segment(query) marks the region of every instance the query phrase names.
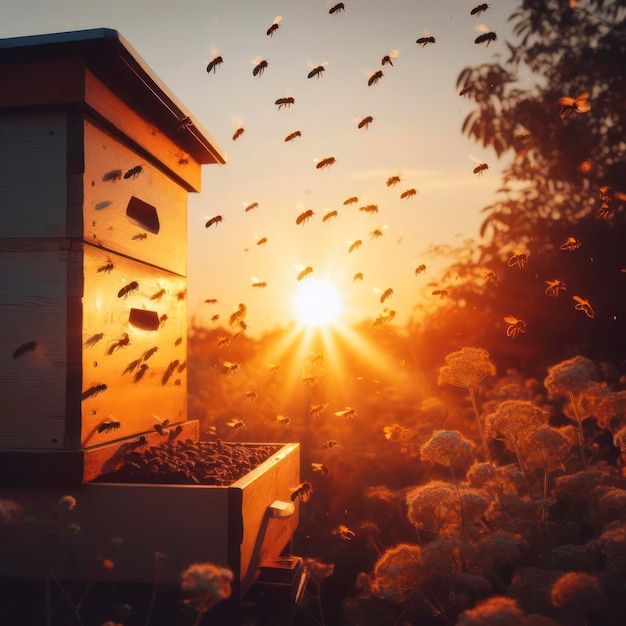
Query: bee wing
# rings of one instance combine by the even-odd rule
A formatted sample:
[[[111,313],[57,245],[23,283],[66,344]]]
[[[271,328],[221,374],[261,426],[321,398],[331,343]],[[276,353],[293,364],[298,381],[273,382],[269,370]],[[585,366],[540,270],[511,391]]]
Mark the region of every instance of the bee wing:
[[[505,316],[504,319],[505,322],[509,324],[517,324],[519,320],[513,316]]]
[[[260,56],[254,57],[256,58],[251,59],[251,63],[256,66],[263,61],[263,58]]]
[[[282,20],[282,16],[276,16],[272,24],[272,25],[277,24],[279,24]]]

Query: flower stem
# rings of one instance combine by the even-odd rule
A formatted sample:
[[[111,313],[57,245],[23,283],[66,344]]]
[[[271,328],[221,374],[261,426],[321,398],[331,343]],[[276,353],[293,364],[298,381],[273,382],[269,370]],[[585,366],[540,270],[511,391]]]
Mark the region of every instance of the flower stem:
[[[486,459],[492,466],[493,463],[487,443],[479,413],[477,405],[474,391],[472,386],[469,386],[468,388],[477,424],[483,446],[485,453]]]
[[[572,405],[577,425],[577,435],[579,448],[582,460],[583,466],[585,472],[587,471],[587,467],[586,456],[584,450],[584,438],[582,426],[582,421],[579,414],[574,397],[573,393],[571,391],[567,391]]]

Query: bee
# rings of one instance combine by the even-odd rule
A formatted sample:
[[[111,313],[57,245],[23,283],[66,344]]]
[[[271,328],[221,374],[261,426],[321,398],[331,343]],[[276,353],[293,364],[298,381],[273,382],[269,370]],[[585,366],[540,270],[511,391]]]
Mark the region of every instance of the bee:
[[[266,35],[272,37],[275,32],[280,28],[279,24],[282,19],[282,17],[281,16],[277,16],[274,20],[272,24],[268,29],[266,32]]]
[[[158,351],[158,346],[154,346],[148,350],[143,353],[142,358],[145,362],[146,361]]]
[[[496,274],[492,271],[487,271],[484,276],[488,283],[492,284],[495,286],[499,285],[498,284],[498,279]]]
[[[582,243],[578,240],[573,237],[568,237],[564,243],[560,245],[560,249],[566,251],[572,251],[577,249],[581,247]]]
[[[186,295],[186,289],[182,290],[181,290],[176,293],[176,297],[178,301],[182,301],[185,299]]]
[[[306,221],[312,218],[314,214],[313,210],[309,209],[301,213],[296,219],[296,224],[298,225],[306,223]]]
[[[247,420],[241,419],[237,417],[232,418],[228,423],[227,421],[227,425],[232,431],[236,431],[238,430],[246,427],[247,425]]]
[[[130,341],[128,333],[122,333],[121,337],[110,346],[107,351],[107,354],[110,355],[116,350],[129,345]]]
[[[211,317],[211,321],[215,323],[216,322],[218,321],[220,317],[219,314],[216,314]]]
[[[317,161],[316,168],[319,169],[326,169],[330,167],[332,165],[336,163],[336,159],[333,157],[329,157],[321,159],[318,163]]]
[[[337,411],[335,412],[335,416],[340,417],[344,417],[352,419],[353,418],[357,416],[357,410],[351,407],[347,407],[343,410]]]
[[[595,313],[591,305],[588,300],[580,298],[579,296],[572,296],[576,303],[575,310],[579,310],[584,312],[587,316],[592,319],[595,317]]]
[[[132,281],[120,289],[117,293],[117,298],[126,298],[127,294],[133,293],[139,289],[139,283],[135,280]]]
[[[327,408],[328,404],[314,404],[310,406],[309,412],[309,416],[313,418],[316,417],[320,416],[323,411]]]
[[[212,59],[207,65],[206,70],[209,74],[212,70],[215,74],[217,66],[223,64],[223,58],[217,54],[217,50],[212,46]]]
[[[564,282],[558,279],[553,280],[548,280],[544,282],[548,285],[545,291],[546,295],[553,297],[558,297],[561,291],[567,290],[566,285]]]
[[[143,240],[147,239],[147,233],[143,232],[142,233],[138,233],[132,236],[131,239],[134,240]]]
[[[124,175],[124,179],[136,178],[143,172],[143,168],[140,164],[128,170]]]
[[[355,532],[350,529],[346,526],[341,523],[339,526],[332,530],[332,534],[338,536],[342,539],[347,541],[352,539],[356,536]]]
[[[192,126],[194,124],[189,116],[186,116],[179,120],[178,119],[177,131],[181,131]]]
[[[263,237],[257,241],[256,244],[258,246],[265,245],[267,242],[267,238],[265,237]]]
[[[109,257],[106,264],[101,266],[97,268],[97,273],[109,273],[114,269],[114,265]]]
[[[342,447],[337,440],[332,439],[325,442],[324,441],[323,448],[325,449],[342,448]]]
[[[332,210],[324,215],[322,219],[322,222],[325,222],[330,220],[331,218],[336,217],[338,216],[338,212],[336,210]]]
[[[153,424],[153,429],[162,436],[166,436],[168,433],[167,428],[171,420],[167,419],[162,420],[155,415],[153,417],[159,421],[155,424]]]
[[[240,303],[233,313],[229,316],[229,324],[232,326],[239,324],[241,327],[241,323],[245,318],[247,311],[247,307],[244,303]]]
[[[400,197],[402,199],[409,199],[413,197],[417,194],[417,190],[413,188],[412,188],[403,192]]]
[[[159,317],[159,321],[161,325],[165,323],[168,319],[168,315],[167,314],[163,314]]]
[[[159,300],[165,295],[166,291],[165,289],[162,289],[160,290],[151,296],[150,295],[150,300],[154,301],[155,300]]]
[[[387,226],[385,224],[385,226],[375,229],[368,234],[370,234],[370,238],[373,239],[381,237],[384,235],[383,231],[386,230]]]
[[[169,430],[168,437],[168,442],[170,442],[174,440],[182,433],[183,427],[180,423],[173,428]]]
[[[329,10],[329,14],[337,14],[341,12],[345,12],[345,8],[344,3],[341,2],[336,4]]]
[[[489,6],[487,3],[483,3],[479,5],[478,5],[471,10],[469,14],[479,16],[489,8]]]
[[[277,423],[282,426],[288,427],[291,422],[292,421],[290,417],[284,416],[280,414],[276,416]]]
[[[113,430],[117,430],[122,424],[116,420],[112,419],[113,418],[108,418],[98,426],[98,433],[109,433]]]
[[[133,383],[138,383],[144,376],[149,368],[149,367],[146,363],[142,363],[133,378]]]
[[[318,463],[312,462],[311,465],[313,471],[316,471],[321,473],[324,475],[329,475],[330,471],[328,467],[322,463]]]
[[[303,373],[301,381],[303,385],[308,385],[312,387],[313,387],[317,384],[318,380],[319,377],[311,374],[305,374]]]
[[[378,70],[370,75],[370,76],[367,83],[369,87],[370,86],[376,85],[384,75],[382,71],[383,70]]]
[[[236,372],[239,371],[240,365],[237,363],[233,363],[229,361],[224,361],[222,369],[222,373],[227,374],[231,374]]]
[[[206,228],[210,228],[212,225],[216,225],[221,222],[223,221],[223,216],[219,215],[217,215],[208,220],[205,225]]]
[[[378,213],[378,205],[374,204],[369,204],[359,208],[360,211],[372,214]]]
[[[436,42],[435,37],[428,35],[426,35],[421,37],[416,40],[416,43],[420,44],[422,48],[428,44],[433,44]]]
[[[257,57],[251,61],[255,66],[253,70],[253,76],[261,76],[264,72],[268,65],[268,61],[264,60],[259,57]]]
[[[242,136],[245,131],[246,130],[242,127],[238,127],[234,133],[232,137],[232,140],[235,141]]]
[[[357,197],[354,196],[347,199],[343,202],[343,205],[347,206],[358,202],[358,197]]]
[[[525,321],[517,318],[513,316],[505,316],[504,321],[509,325],[506,330],[506,335],[514,339],[521,333],[525,333],[527,328]]]
[[[102,176],[102,182],[108,182],[110,181],[115,182],[122,179],[122,169],[115,169],[107,172]]]
[[[181,337],[179,337],[175,340],[174,345],[177,346],[178,346],[182,344],[183,338]]]
[[[310,266],[308,266],[298,273],[297,280],[300,281],[312,273],[313,273],[313,268]]]
[[[495,32],[486,32],[476,37],[474,41],[475,44],[479,44],[486,43],[487,48],[490,43],[497,40],[497,36]]]
[[[387,64],[393,66],[393,62],[392,59],[396,59],[399,55],[399,54],[398,50],[393,50],[386,55],[382,57],[381,61],[381,65],[384,66]]]
[[[259,204],[258,202],[254,202],[250,204],[248,204],[244,202],[244,207],[245,207],[244,211],[247,212],[248,212],[255,209],[256,208],[258,208]]]
[[[475,88],[474,84],[472,83],[467,83],[461,90],[459,93],[460,96],[464,96],[466,95]]]
[[[393,295],[394,292],[392,288],[387,288],[382,294],[380,297],[380,302],[383,303],[389,298]]]
[[[267,282],[263,281],[261,281],[258,279],[254,277],[252,277],[252,287],[259,288],[263,288],[267,287]]]
[[[251,402],[257,399],[258,398],[258,394],[254,391],[246,391],[244,394],[245,397]]]
[[[82,392],[81,396],[81,400],[84,400],[88,398],[93,397],[107,390],[107,384],[99,384],[93,386]]]
[[[34,341],[30,341],[23,344],[14,350],[13,354],[13,358],[15,359],[19,358],[25,354],[29,352],[35,352],[39,346],[38,342]]]
[[[284,97],[276,100],[274,104],[278,105],[278,110],[284,106],[286,108],[290,108],[291,105],[295,103],[295,99],[292,97]]]
[[[141,435],[138,439],[132,442],[128,442],[126,445],[126,450],[128,451],[132,451],[147,444],[148,442],[147,438],[143,435]]]
[[[130,363],[129,364],[122,373],[123,374],[130,373],[132,372],[138,367],[142,360],[141,356],[140,358],[136,359]]]
[[[364,128],[367,130],[369,126],[373,121],[373,117],[371,116],[367,116],[365,117],[359,121],[358,126],[357,124],[358,129],[362,129]]]
[[[484,163],[480,163],[480,164],[476,166],[473,170],[473,173],[482,176],[483,172],[489,169],[488,164]]]
[[[516,253],[511,256],[506,264],[510,267],[517,265],[520,269],[524,268],[528,260],[528,256],[527,253]]]
[[[426,265],[424,264],[422,264],[415,268],[415,274],[416,276],[426,271]]]
[[[561,97],[559,101],[561,108],[559,113],[562,120],[566,118],[573,112],[580,113],[588,112],[591,108],[591,104],[589,102],[589,92],[583,92],[577,98],[565,97]]]
[[[300,483],[296,488],[292,490],[291,499],[294,503],[299,496],[301,502],[305,503],[310,499],[313,489],[311,483],[307,481]]]
[[[231,340],[230,337],[226,336],[218,336],[217,341],[217,347],[220,348],[224,347],[229,345]]]
[[[168,364],[162,376],[161,381],[162,386],[166,385],[169,380],[173,374],[179,364],[179,360],[177,359]]]
[[[324,62],[314,67],[309,71],[308,75],[307,73],[307,78],[312,79],[310,78],[316,77],[319,79],[322,75],[322,74],[325,70],[324,66],[328,64],[328,62]]]
[[[84,347],[92,347],[97,343],[103,339],[104,335],[104,333],[97,333],[86,340],[83,344]]]
[[[359,248],[362,244],[362,239],[361,241],[360,239],[353,242],[349,242],[350,244],[348,251],[350,253]]]
[[[432,295],[438,295],[442,301],[449,293],[447,290],[443,289],[437,289],[432,292]]]
[[[301,137],[302,135],[300,131],[295,131],[291,133],[290,133],[286,136],[284,140],[285,142],[289,142],[296,138]]]
[[[390,177],[389,177],[386,182],[386,187],[390,187],[394,186],[402,181],[401,177],[399,175],[395,175]]]
[[[353,282],[354,282],[358,280],[363,280],[363,273],[361,272],[357,272],[353,274]]]
[[[219,301],[215,298],[208,298],[210,299],[206,299],[204,302],[208,304],[215,304]]]

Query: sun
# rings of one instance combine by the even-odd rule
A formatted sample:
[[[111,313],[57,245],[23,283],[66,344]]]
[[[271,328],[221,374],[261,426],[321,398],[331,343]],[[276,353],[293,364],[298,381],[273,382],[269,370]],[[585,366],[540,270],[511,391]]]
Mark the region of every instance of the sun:
[[[294,305],[297,321],[302,325],[308,327],[324,327],[334,324],[337,320],[341,311],[341,299],[338,291],[331,282],[310,277],[299,284],[294,299]]]

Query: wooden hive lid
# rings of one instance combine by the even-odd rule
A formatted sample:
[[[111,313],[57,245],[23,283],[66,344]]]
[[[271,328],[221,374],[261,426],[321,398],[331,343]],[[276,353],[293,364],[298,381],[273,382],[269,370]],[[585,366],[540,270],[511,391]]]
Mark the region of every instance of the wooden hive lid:
[[[84,60],[87,68],[112,91],[128,104],[138,114],[156,127],[201,164],[225,163],[225,155],[215,141],[161,81],[129,43],[115,29],[99,28],[92,29],[0,39],[0,64],[32,62],[65,57],[78,57]],[[181,128],[180,120],[189,120]]]

